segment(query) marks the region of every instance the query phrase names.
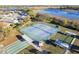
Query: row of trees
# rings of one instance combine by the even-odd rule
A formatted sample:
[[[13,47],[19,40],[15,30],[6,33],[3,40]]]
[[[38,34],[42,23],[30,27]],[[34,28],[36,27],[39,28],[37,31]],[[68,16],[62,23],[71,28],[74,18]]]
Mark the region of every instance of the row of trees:
[[[65,5],[67,6],[60,6],[60,9],[68,9],[75,10],[79,10],[79,7],[77,6],[71,6]]]
[[[45,15],[41,14],[37,14],[35,18],[35,21],[39,21],[48,22],[52,21],[53,19],[46,14]]]
[[[72,21],[73,20],[62,19],[64,20],[54,18],[53,21],[50,22],[53,23],[66,27],[71,29],[78,30],[79,32],[79,26],[78,22]]]
[[[36,17],[36,13],[34,12],[35,11],[29,8],[23,10],[32,18]]]
[[[79,32],[79,26],[78,22],[70,20],[57,18],[52,16],[52,17],[48,15],[44,14],[45,15],[41,14],[38,14],[36,17],[37,19],[42,21],[52,23],[60,25],[71,29],[78,30]]]

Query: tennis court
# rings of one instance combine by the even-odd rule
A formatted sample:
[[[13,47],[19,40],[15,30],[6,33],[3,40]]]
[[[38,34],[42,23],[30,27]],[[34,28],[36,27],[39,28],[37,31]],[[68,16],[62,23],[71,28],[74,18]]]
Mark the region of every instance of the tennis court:
[[[25,34],[34,40],[40,41],[43,40],[48,40],[46,39],[50,38],[51,35],[53,35],[58,32],[59,29],[54,27],[49,26],[49,25],[38,23],[39,24],[35,24],[31,26],[22,28],[20,31],[21,32],[24,34]]]

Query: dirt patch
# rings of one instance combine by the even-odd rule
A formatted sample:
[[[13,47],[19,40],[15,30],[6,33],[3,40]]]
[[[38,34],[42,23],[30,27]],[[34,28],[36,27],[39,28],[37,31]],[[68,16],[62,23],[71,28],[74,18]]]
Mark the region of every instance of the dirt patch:
[[[14,29],[15,30],[11,30],[7,37],[6,36],[2,42],[0,42],[0,44],[2,44],[6,46],[16,41],[17,39],[16,40],[16,35],[20,34],[19,33],[18,31]]]

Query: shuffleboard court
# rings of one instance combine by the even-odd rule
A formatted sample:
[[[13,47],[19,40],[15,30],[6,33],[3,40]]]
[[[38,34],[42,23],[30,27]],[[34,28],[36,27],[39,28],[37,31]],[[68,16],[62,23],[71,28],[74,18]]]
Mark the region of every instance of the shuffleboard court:
[[[17,41],[5,47],[6,51],[6,53],[11,54],[15,54],[22,50],[23,49],[29,46],[29,45],[26,41],[22,42],[18,40]]]

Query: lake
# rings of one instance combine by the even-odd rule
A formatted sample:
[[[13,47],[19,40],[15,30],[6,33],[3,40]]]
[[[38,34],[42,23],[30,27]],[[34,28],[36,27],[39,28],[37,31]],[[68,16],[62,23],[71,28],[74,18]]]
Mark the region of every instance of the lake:
[[[79,12],[74,12],[76,11],[72,12],[71,10],[71,12],[58,9],[48,8],[49,9],[45,9],[38,11],[38,13],[47,14],[53,15],[61,17],[63,17],[67,18],[71,20],[79,20]]]

